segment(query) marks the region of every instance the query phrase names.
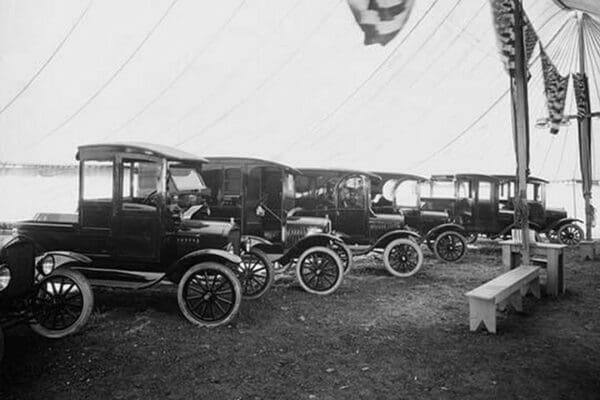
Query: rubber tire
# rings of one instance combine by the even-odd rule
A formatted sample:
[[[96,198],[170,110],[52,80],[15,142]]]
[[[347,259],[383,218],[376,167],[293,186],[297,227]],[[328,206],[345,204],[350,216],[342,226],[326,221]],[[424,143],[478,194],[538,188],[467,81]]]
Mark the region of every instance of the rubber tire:
[[[423,264],[424,260],[423,252],[421,246],[413,240],[403,238],[392,240],[386,247],[383,254],[383,259],[384,265],[388,272],[392,275],[398,277],[409,277],[417,273],[421,268]],[[392,267],[389,260],[390,254],[393,248],[397,246],[402,244],[411,246],[412,248],[416,250],[418,257],[418,264],[414,269],[407,273],[403,273],[399,272]]]
[[[570,226],[575,227],[578,231],[580,236],[580,240],[575,244],[573,245],[567,244],[569,247],[578,247],[580,244],[585,238],[585,234],[582,228],[578,225],[574,223],[570,223],[562,226],[557,230],[557,239],[559,244],[566,244],[562,242],[561,237],[561,232],[565,229]]]
[[[434,245],[434,252],[437,259],[444,262],[458,262],[462,260],[465,256],[467,252],[467,245],[466,240],[464,236],[455,231],[450,230],[442,233],[436,238]],[[441,239],[445,237],[446,236],[455,235],[462,241],[464,250],[460,257],[455,260],[446,260],[442,257],[440,255],[438,251],[438,245]]]
[[[340,255],[340,251],[338,251],[332,248],[332,250],[338,254],[338,256],[342,262],[344,273],[344,275],[348,274],[352,269],[354,266],[354,262],[352,253],[349,247],[344,243],[340,241],[338,243],[336,240],[335,245],[339,246],[340,250],[345,252],[349,263],[345,263]]]
[[[81,313],[75,322],[67,328],[60,330],[51,330],[37,323],[33,322],[29,324],[32,330],[44,338],[56,339],[64,337],[79,331],[87,322],[93,310],[94,304],[94,298],[91,286],[87,278],[79,272],[68,268],[61,268],[54,271],[42,280],[39,285],[41,285],[48,279],[57,275],[65,277],[71,280],[76,284],[82,295],[82,300],[83,304]]]
[[[242,288],[242,295],[244,299],[249,299],[253,300],[262,297],[269,289],[272,285],[274,278],[275,271],[272,263],[264,252],[259,249],[252,249],[247,253],[251,253],[261,260],[262,264],[266,266],[267,277],[266,284],[258,291],[250,295],[243,292],[243,285],[240,279],[240,285]],[[241,255],[243,260],[244,254]]]
[[[185,318],[190,322],[198,326],[211,328],[227,324],[237,315],[240,307],[242,296],[241,286],[238,279],[233,271],[225,266],[215,262],[204,262],[190,267],[185,273],[178,284],[177,297],[179,308]],[[233,308],[227,317],[218,321],[205,321],[196,319],[188,309],[183,295],[183,291],[185,284],[190,277],[199,271],[203,271],[204,270],[215,270],[226,277],[232,284],[234,290],[235,298]]]
[[[328,295],[334,292],[340,285],[343,279],[344,275],[342,262],[336,252],[327,247],[315,246],[317,247],[312,247],[306,250],[301,254],[296,263],[296,275],[300,285],[306,292],[319,295]],[[322,252],[327,254],[334,259],[338,268],[338,276],[333,286],[324,291],[319,291],[311,288],[305,283],[301,274],[301,267],[305,259],[313,252]]]

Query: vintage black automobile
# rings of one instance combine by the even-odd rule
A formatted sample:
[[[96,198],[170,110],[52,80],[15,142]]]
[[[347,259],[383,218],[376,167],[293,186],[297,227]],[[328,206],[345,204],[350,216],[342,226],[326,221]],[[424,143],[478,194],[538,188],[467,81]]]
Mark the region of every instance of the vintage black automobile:
[[[421,186],[427,184],[428,179],[420,176],[400,173],[375,172],[382,179],[378,182],[374,182],[372,186],[372,207],[376,214],[387,213],[400,213],[404,218],[406,228],[418,232],[432,249],[434,241],[441,235],[444,239],[453,234],[448,232],[460,231],[461,227],[454,223],[447,210],[433,210],[423,206],[421,199]]]
[[[303,175],[298,177],[296,184],[296,205],[301,208],[296,214],[325,217],[331,220],[335,234],[341,237],[355,255],[367,254],[372,251],[383,251],[383,259],[386,269],[394,276],[406,277],[414,274],[422,267],[423,255],[419,245],[420,235],[414,231],[406,229],[406,221],[402,214],[396,213],[376,214],[371,207],[371,181],[380,181],[381,177],[368,172],[352,170],[330,169],[314,169],[306,168],[300,170]]]
[[[569,218],[565,209],[561,208],[551,208],[546,206],[546,186],[549,181],[536,177],[528,176],[527,193],[527,197],[529,212],[529,220],[532,227],[536,232],[545,234],[547,238],[551,241],[571,246],[576,246],[584,239],[584,232],[580,225],[584,221],[574,218]],[[499,181],[499,208],[501,212],[511,215],[514,211],[514,205],[513,201],[515,196],[516,178],[514,175],[494,175]]]
[[[112,143],[80,146],[77,156],[80,167],[79,204],[77,214],[38,214],[36,219],[17,223],[18,235],[28,238],[44,251],[69,251],[89,258],[91,262],[86,265],[74,265],[68,267],[84,274],[93,285],[113,287],[141,289],[153,286],[161,282],[178,284],[177,298],[181,312],[192,323],[203,326],[217,326],[229,322],[238,311],[242,295],[240,283],[236,275],[242,267],[240,257],[233,253],[239,249],[240,237],[239,229],[234,223],[192,220],[186,218],[182,209],[167,197],[167,184],[171,169],[182,165],[207,162],[192,154],[163,146],[139,143]]]
[[[3,357],[4,349],[3,330],[21,323],[26,323],[37,333],[45,337],[55,339],[74,333],[83,327],[91,314],[93,307],[93,294],[88,280],[80,273],[70,268],[75,265],[86,265],[91,261],[87,257],[67,252],[41,252],[29,238],[21,236],[13,236],[0,250],[0,361]]]
[[[252,252],[266,257],[270,262],[283,266],[295,264],[298,281],[304,290],[311,293],[325,295],[334,292],[342,282],[345,267],[349,268],[352,258],[349,250],[340,239],[330,234],[332,222],[326,218],[304,217],[295,215],[295,200],[294,181],[299,172],[291,167],[275,162],[251,158],[233,157],[208,157],[209,163],[202,166],[202,175],[211,194],[206,199],[210,212],[196,217],[202,220],[228,220],[233,218],[241,227],[243,252]]]
[[[514,221],[514,211],[512,199],[514,195],[514,177],[476,174],[459,174],[455,175],[434,175],[422,191],[428,191],[428,195],[420,197],[426,209],[446,211],[458,227],[453,229],[451,236],[441,243],[436,240],[433,245],[435,252],[450,261],[460,260],[465,254],[467,249],[465,236],[484,235],[491,238],[505,238],[510,236],[511,230],[515,228]],[[537,178],[529,178],[528,190],[530,217],[530,228],[539,233],[545,233],[549,235],[562,229],[563,236],[571,233],[573,229],[579,229],[579,237],[582,236],[580,229],[575,223],[577,220],[566,218],[566,212],[559,210],[545,210],[545,198],[543,186],[544,181]]]

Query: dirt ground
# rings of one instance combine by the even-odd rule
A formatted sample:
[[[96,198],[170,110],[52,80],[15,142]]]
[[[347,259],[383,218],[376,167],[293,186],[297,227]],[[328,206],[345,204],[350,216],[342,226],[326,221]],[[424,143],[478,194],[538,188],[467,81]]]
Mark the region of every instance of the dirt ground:
[[[390,277],[375,256],[361,259],[336,293],[323,298],[302,292],[291,276],[282,276],[271,291],[260,300],[243,302],[239,317],[230,326],[209,330],[192,326],[179,314],[174,289],[166,287],[143,292],[96,290],[96,308],[88,326],[77,335],[56,341],[42,339],[23,327],[7,332],[7,354],[1,369],[0,398],[11,399],[202,399],[462,399],[466,398],[549,399],[600,399],[600,262],[580,262],[575,251],[568,252],[566,271],[568,292],[560,298],[526,299],[524,313],[504,312],[498,316],[498,335],[468,332],[468,305],[464,293],[501,273],[500,250],[490,243],[477,246],[460,264],[439,263],[428,254],[422,271],[408,280]]]

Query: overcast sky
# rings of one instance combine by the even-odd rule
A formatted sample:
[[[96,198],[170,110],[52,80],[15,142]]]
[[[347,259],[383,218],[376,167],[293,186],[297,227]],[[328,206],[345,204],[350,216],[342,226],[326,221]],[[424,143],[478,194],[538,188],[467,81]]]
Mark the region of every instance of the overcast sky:
[[[498,57],[488,1],[475,0],[418,0],[405,29],[387,47],[362,45],[362,35],[344,0],[224,0],[218,1],[174,0],[0,0],[0,103],[1,161],[73,163],[77,144],[130,140],[169,144],[202,155],[245,155],[273,159],[297,166],[334,166],[421,173],[476,172],[514,172],[514,162],[509,101],[503,94],[508,88],[508,78]],[[532,129],[532,173],[551,179],[578,177],[576,129],[576,123],[552,137],[547,130]],[[572,15],[560,12],[551,0],[530,0],[525,7],[545,44]],[[566,49],[575,49],[575,27],[574,20],[547,50],[559,60],[575,60]],[[539,67],[534,65],[530,84],[532,120],[545,116]],[[461,132],[491,108],[481,121],[461,136]],[[5,107],[30,81],[30,85],[10,105]],[[600,171],[595,165],[596,179]]]

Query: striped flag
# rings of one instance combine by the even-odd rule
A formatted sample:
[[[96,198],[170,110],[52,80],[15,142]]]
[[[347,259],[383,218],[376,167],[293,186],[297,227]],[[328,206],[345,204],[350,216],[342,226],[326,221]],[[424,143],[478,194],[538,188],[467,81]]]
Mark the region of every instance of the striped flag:
[[[514,18],[515,0],[490,0],[492,11],[493,21],[495,28],[498,46],[503,64],[510,76],[514,76],[515,70],[515,23]],[[538,41],[538,37],[533,26],[523,11],[523,31],[525,54],[527,63],[532,55]]]
[[[347,0],[354,17],[364,33],[364,44],[369,45],[377,43],[385,45],[393,39],[404,26],[408,19],[415,0]]]
[[[587,98],[589,94],[587,75],[579,73],[573,73],[573,85],[577,107],[578,117],[583,119],[589,112]]]
[[[559,132],[561,122],[564,120],[564,112],[568,87],[569,75],[563,77],[547,55],[542,46],[540,50],[544,83],[544,92],[546,97],[546,101],[549,114],[550,129],[550,133],[555,134]]]

